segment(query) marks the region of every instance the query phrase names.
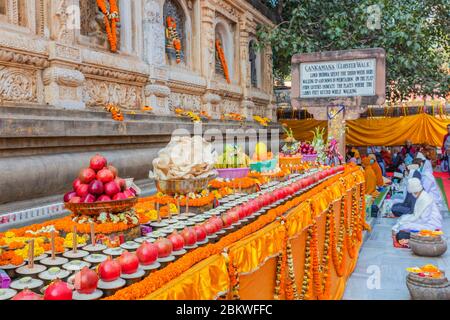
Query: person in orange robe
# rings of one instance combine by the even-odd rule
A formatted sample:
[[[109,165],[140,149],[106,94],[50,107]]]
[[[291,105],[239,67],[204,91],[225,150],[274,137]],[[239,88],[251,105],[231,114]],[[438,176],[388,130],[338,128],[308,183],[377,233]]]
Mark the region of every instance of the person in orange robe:
[[[373,154],[371,154],[367,157],[369,157],[372,168],[376,176],[376,185],[379,187],[383,186],[384,184],[382,172],[381,168],[378,163],[375,155]]]
[[[377,181],[376,175],[372,167],[370,162],[370,158],[366,157],[362,158],[362,167],[363,165],[365,171],[366,189],[366,194],[370,194],[369,195],[373,194],[376,190],[376,179]]]

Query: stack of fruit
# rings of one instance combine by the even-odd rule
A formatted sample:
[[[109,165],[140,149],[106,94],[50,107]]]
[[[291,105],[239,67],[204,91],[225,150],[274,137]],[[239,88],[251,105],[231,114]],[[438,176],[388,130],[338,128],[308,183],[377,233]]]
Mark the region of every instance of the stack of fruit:
[[[250,165],[250,171],[263,172],[275,169],[277,164],[277,159],[274,157],[272,152],[268,152],[266,144],[262,142],[258,142],[255,147],[255,151],[252,157],[252,162]]]
[[[242,151],[240,146],[236,145],[226,145],[225,150],[223,154],[219,156],[218,161],[215,166],[217,169],[220,178],[226,179],[230,179],[241,178],[247,176],[249,171],[250,158]]]
[[[118,174],[118,170],[113,166],[107,164],[106,158],[100,155],[96,155],[90,159],[90,166],[81,170],[78,176],[78,178],[73,181],[73,190],[64,195],[64,202],[75,203],[83,203],[106,202],[117,200],[124,200],[130,198],[134,198],[136,195],[134,190],[126,187],[126,183],[124,179],[120,178]]]

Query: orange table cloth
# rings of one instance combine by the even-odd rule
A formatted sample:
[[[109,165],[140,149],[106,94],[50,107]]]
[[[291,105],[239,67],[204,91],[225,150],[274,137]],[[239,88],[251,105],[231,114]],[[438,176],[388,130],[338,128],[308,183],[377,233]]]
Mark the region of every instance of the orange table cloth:
[[[344,293],[346,281],[355,268],[362,239],[363,229],[367,227],[365,220],[364,188],[365,184],[363,172],[357,167],[348,165],[344,173],[329,179],[306,193],[259,217],[256,221],[225,237],[217,243],[194,250],[167,267],[150,275],[139,283],[119,291],[109,299],[207,300],[212,299],[253,299],[260,300],[283,299],[340,299]]]

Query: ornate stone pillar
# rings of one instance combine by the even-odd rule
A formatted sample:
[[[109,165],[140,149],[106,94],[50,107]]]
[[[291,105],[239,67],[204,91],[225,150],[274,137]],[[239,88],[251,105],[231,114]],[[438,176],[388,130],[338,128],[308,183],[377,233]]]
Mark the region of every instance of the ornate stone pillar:
[[[249,13],[246,13],[241,16],[239,23],[239,31],[240,59],[241,86],[243,91],[243,99],[241,103],[241,110],[244,115],[251,121],[253,114],[253,110],[255,105],[250,96],[251,83],[251,79],[249,61],[249,32],[253,29],[253,25],[251,22],[251,17]]]
[[[73,17],[73,14],[80,14],[72,9],[79,3],[73,0],[60,0],[58,1],[52,1],[50,5],[50,13],[51,21],[55,21],[50,28],[52,32],[51,37],[52,41],[49,44],[49,57],[50,65],[43,73],[44,92],[45,102],[51,105],[72,109],[81,109],[85,107],[82,97],[82,86],[85,80],[84,75],[79,71],[75,69],[77,64],[81,63],[81,49],[75,45],[75,33],[76,25],[72,24],[80,17]]]
[[[210,0],[201,0],[201,47],[202,63],[201,67],[202,75],[206,78],[207,82],[207,87],[210,88],[211,86],[211,82],[213,78],[215,69],[215,41],[214,18],[215,12]]]
[[[149,64],[149,83],[145,88],[144,92],[146,105],[151,106],[154,110],[154,114],[165,115],[170,114],[169,103],[170,88],[165,85],[168,80],[168,71],[165,65],[165,35],[162,10],[158,1],[154,0],[146,0],[144,4],[143,19],[144,56],[144,60]]]
[[[219,105],[222,99],[220,96],[211,92],[208,92],[203,95],[202,99],[203,105],[203,110],[208,112],[209,114],[215,118],[220,118],[220,114]]]

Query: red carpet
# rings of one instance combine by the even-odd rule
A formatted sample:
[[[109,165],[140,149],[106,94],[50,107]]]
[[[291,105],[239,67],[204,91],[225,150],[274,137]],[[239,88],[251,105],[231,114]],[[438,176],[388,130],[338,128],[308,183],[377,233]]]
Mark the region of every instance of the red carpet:
[[[447,204],[449,207],[450,201],[450,184],[449,175],[448,173],[440,172],[434,172],[434,175],[438,183],[441,187],[443,195],[446,197]]]

